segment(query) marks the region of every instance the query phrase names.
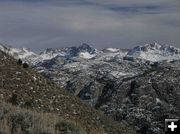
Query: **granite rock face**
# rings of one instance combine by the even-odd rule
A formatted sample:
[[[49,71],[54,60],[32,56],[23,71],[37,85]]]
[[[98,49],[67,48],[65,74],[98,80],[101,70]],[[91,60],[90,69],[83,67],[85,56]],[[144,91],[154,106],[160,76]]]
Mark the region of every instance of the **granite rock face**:
[[[179,61],[170,65],[165,66],[163,65],[152,69],[139,76],[126,79],[118,81],[116,81],[116,84],[110,85],[108,90],[110,94],[102,95],[104,96],[99,97],[97,108],[103,111],[106,115],[110,116],[115,120],[121,122],[126,122],[130,124],[136,128],[137,133],[147,134],[151,133],[152,134],[164,134],[164,120],[168,118],[179,118],[180,116],[180,70]],[[108,83],[106,87],[109,85]],[[107,87],[105,90],[107,91]]]

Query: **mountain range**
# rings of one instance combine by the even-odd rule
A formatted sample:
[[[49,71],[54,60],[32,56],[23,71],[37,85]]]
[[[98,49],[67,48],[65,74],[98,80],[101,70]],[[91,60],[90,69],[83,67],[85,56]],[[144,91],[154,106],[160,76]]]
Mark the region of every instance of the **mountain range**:
[[[133,126],[137,133],[142,134],[164,134],[164,120],[167,118],[180,118],[180,82],[179,84],[180,76],[180,49],[169,45],[161,45],[157,43],[146,44],[142,46],[138,46],[131,49],[107,48],[99,50],[85,43],[79,46],[55,49],[49,48],[44,51],[37,54],[25,48],[19,49],[0,45],[0,50],[10,55],[16,59],[20,59],[24,62],[30,64],[33,69],[53,82],[56,86],[61,88],[80,98],[84,102],[102,112],[107,116],[119,122]]]
[[[112,121],[112,119],[105,117],[102,112],[98,111],[91,107],[81,102],[80,99],[74,96],[66,91],[62,88],[57,87],[54,83],[40,74],[35,70],[30,67],[29,68],[25,68],[16,60],[11,56],[0,50],[0,63],[1,61],[0,70],[0,133],[3,134],[92,134],[96,133],[101,134],[109,133],[107,134],[122,133],[129,134],[134,133],[133,129],[129,126],[125,124],[120,124],[116,122]],[[23,51],[27,51],[24,48]]]
[[[1,44],[0,45],[0,50],[1,50],[8,53],[14,57],[19,58],[23,60],[27,60],[28,62],[32,64],[36,64],[40,62],[44,62],[46,60],[51,60],[56,57],[62,57],[68,59],[87,59],[108,58],[117,56],[120,57],[128,57],[133,59],[137,59],[154,62],[161,61],[169,61],[176,60],[180,59],[180,49],[169,45],[161,45],[155,42],[150,44],[146,44],[143,46],[139,46],[135,47],[132,49],[125,49],[111,48],[107,48],[100,50],[96,49],[89,45],[84,43],[82,44],[83,45],[64,48],[59,48],[55,49],[51,48],[48,48],[44,51],[37,54],[33,52],[26,48],[14,48],[5,46]]]

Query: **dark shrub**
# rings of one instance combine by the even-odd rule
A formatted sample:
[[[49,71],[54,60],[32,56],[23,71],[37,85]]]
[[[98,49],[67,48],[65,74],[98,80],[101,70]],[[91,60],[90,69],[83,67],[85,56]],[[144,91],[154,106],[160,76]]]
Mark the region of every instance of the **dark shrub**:
[[[9,102],[13,105],[17,105],[18,104],[17,99],[17,94],[12,94],[12,96],[9,100]]]
[[[15,111],[17,112],[12,113],[9,117],[8,122],[11,128],[11,134],[40,134],[42,132],[40,126],[38,126],[39,124],[37,123],[38,124],[33,124],[37,122],[35,122],[35,119],[32,114],[30,114],[27,112]]]
[[[26,127],[27,124],[24,123],[24,120],[26,116],[24,115],[26,114],[19,112],[21,113],[15,113],[10,116],[9,122],[11,125],[11,134],[16,134],[17,133],[19,128],[22,130],[22,129],[24,126],[22,127],[22,125],[25,125]]]
[[[6,134],[6,133],[0,130],[0,134]]]
[[[57,133],[66,134],[73,134],[71,133],[76,134],[78,131],[75,125],[71,123],[65,122],[58,122],[57,124],[56,122],[55,129]]]
[[[33,107],[32,102],[31,100],[27,101],[26,101],[23,106],[24,108],[28,109]]]
[[[23,63],[23,68],[28,68],[30,66],[26,63]]]
[[[159,62],[154,62],[151,66],[151,67],[156,68],[159,66]]]
[[[22,65],[22,60],[20,58],[17,63],[19,64],[17,65]]]

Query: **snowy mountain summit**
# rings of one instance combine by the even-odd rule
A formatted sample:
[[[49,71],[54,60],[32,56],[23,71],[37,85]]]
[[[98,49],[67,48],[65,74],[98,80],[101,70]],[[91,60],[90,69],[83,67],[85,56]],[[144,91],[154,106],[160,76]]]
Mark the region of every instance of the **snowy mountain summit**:
[[[83,43],[82,45],[78,46],[68,47],[64,48],[56,49],[49,48],[45,50],[46,51],[40,53],[40,55],[44,60],[48,60],[53,58],[57,56],[69,58],[75,57],[79,57],[87,59],[94,57],[98,51],[98,50],[94,48],[87,44]]]
[[[6,53],[7,53],[12,56],[16,59],[20,59],[18,58],[25,60],[27,60],[37,57],[38,55],[31,51],[29,50],[31,49],[25,48],[15,48],[3,45],[4,44],[0,44],[0,50]]]
[[[52,48],[48,48],[44,51],[39,54],[37,54],[33,52],[26,48],[15,48],[11,47],[1,44],[0,45],[0,50],[1,50],[6,53],[7,53],[12,56],[16,59],[22,59],[22,60],[32,64],[33,65],[37,64],[41,62],[41,63],[47,60],[51,60],[57,57],[65,58],[68,59],[75,58],[90,59],[94,57],[95,57],[98,52],[98,50],[87,44],[83,43],[83,44],[79,46],[75,46],[63,48],[59,48],[55,49]]]
[[[156,43],[148,44],[147,44],[143,46],[138,46],[128,52],[127,57],[132,57],[136,59],[140,59],[147,60],[152,62],[165,61],[163,60],[169,61],[176,60],[180,59],[180,49],[169,45],[161,45],[155,42]]]
[[[167,61],[178,60],[180,59],[180,49],[169,45],[161,45],[155,42],[156,43],[146,44],[143,46],[139,46],[132,48],[134,49],[126,50],[114,48],[106,48],[102,50],[98,50],[87,44],[83,43],[82,45],[62,48],[52,49],[54,48],[49,48],[39,54],[37,54],[33,52],[26,48],[20,48],[22,49],[9,47],[0,44],[0,50],[10,54],[10,55],[15,57],[16,59],[19,58],[28,62],[34,65],[47,60],[51,60],[58,57],[68,59],[77,59],[81,60],[93,59],[91,58],[98,60],[110,59],[114,57],[119,58],[127,57],[128,58],[153,62]]]

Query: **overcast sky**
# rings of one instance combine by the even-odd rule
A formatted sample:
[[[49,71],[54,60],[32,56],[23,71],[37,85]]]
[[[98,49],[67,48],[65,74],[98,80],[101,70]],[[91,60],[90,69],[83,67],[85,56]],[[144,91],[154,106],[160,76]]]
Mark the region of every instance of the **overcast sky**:
[[[131,48],[135,46],[156,41],[163,44],[168,44],[180,47],[180,0],[0,0],[0,42],[5,43],[14,47],[26,47],[36,51],[39,51],[49,47],[55,48],[66,47],[75,45],[79,45],[84,42],[98,48],[110,47],[125,48]]]

